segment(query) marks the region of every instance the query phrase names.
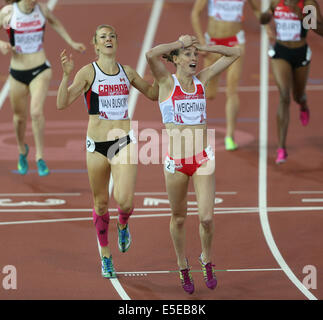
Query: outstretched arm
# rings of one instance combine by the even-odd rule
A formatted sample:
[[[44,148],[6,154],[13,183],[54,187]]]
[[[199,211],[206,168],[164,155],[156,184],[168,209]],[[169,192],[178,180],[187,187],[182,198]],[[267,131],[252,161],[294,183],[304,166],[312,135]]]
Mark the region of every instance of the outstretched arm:
[[[248,0],[249,3],[254,13],[258,20],[260,18],[261,12],[261,11],[257,2],[255,1],[257,0]]]
[[[12,5],[5,5],[0,11],[0,30],[9,23],[11,15],[12,15]],[[14,51],[14,49],[9,42],[0,40],[0,50],[3,55],[5,55],[13,51]]]
[[[240,57],[240,47],[229,47],[220,45],[212,46],[203,46],[196,44],[194,45],[198,50],[207,52],[216,53],[223,55],[220,59],[215,62],[215,63],[199,72],[197,76],[202,83],[206,85],[209,80],[214,76],[219,74],[231,65],[234,61]]]
[[[155,101],[158,100],[158,93],[159,89],[158,84],[155,80],[152,85],[149,83],[140,76],[134,69],[129,66],[124,66],[124,68],[128,78],[133,86],[151,100]]]
[[[39,3],[39,4],[44,15],[47,20],[52,27],[73,49],[79,51],[79,52],[83,52],[87,49],[84,45],[84,44],[73,41],[63,25],[60,21],[49,9],[46,4],[42,3]]]
[[[71,53],[68,57],[65,49],[61,54],[61,61],[63,72],[63,76],[58,90],[57,99],[57,109],[61,110],[66,108],[70,105],[82,94],[89,83],[91,83],[91,79],[93,79],[94,75],[93,67],[90,65],[83,67],[76,75],[72,83],[69,87],[70,76],[74,68],[74,63]]]

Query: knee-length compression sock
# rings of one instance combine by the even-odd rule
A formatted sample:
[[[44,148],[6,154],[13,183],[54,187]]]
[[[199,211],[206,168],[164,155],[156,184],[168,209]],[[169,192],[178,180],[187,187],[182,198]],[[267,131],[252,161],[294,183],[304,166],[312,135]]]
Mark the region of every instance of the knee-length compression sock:
[[[95,226],[99,242],[102,247],[104,247],[108,245],[108,229],[110,217],[108,212],[105,214],[101,216],[96,214],[94,207],[93,209],[93,222]]]

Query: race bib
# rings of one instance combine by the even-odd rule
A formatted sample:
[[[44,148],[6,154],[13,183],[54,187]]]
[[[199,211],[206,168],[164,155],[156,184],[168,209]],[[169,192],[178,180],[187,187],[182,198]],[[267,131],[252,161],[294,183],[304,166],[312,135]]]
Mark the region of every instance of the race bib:
[[[94,140],[87,136],[86,141],[86,148],[88,152],[94,152],[95,150],[95,144]]]
[[[205,123],[206,115],[206,104],[205,99],[187,99],[183,100],[175,100],[174,103],[174,118],[175,122],[179,123],[183,123],[191,125],[196,124],[203,124]]]
[[[210,0],[214,2],[211,6],[210,15],[214,17],[214,19],[224,21],[233,21],[240,22],[242,18],[243,14],[243,11],[244,1],[234,0],[224,1],[226,0]]]
[[[279,19],[275,19],[276,27],[277,39],[283,41],[298,41],[300,40],[301,28],[301,21],[297,20]]]
[[[205,150],[206,153],[209,160],[214,160],[215,158],[214,152],[211,146],[208,146]]]
[[[99,90],[98,92],[99,96],[99,107],[100,119],[106,119],[113,120],[128,119],[128,100],[129,90],[127,84],[109,85],[102,85],[104,84],[98,86]]]
[[[42,47],[43,31],[37,31],[35,32],[34,32],[15,33],[15,47],[17,52],[26,53],[26,54],[38,52]]]
[[[164,167],[166,171],[171,173],[175,173],[175,161],[169,158],[169,156],[166,156],[164,163]]]

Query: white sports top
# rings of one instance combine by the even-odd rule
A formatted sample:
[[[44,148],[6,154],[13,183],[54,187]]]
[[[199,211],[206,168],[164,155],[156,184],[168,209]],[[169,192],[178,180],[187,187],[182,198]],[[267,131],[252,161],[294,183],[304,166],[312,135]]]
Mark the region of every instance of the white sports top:
[[[92,84],[89,90],[85,94],[85,102],[89,114],[99,114],[99,119],[112,120],[124,120],[129,119],[128,112],[128,99],[130,87],[130,82],[122,66],[118,63],[119,72],[114,75],[109,75],[103,72],[99,67],[96,62],[92,63],[95,72],[95,76]]]
[[[10,40],[11,45],[15,46],[16,52],[24,54],[28,54],[37,52],[43,49],[43,39],[46,19],[37,3],[32,12],[28,14],[22,12],[19,8],[16,2],[12,4],[13,11],[7,30]]]
[[[180,125],[191,125],[206,124],[206,107],[205,90],[203,85],[197,77],[193,76],[193,79],[195,88],[195,92],[191,93],[188,93],[183,90],[175,74],[172,75],[174,82],[174,88],[170,96],[164,101],[159,103],[160,110],[162,115],[162,119],[163,123],[172,123]]]
[[[216,20],[224,21],[237,22],[241,22],[243,15],[243,9],[245,2],[245,0],[208,0],[208,15]]]
[[[274,10],[274,18],[276,26],[276,36],[278,40],[285,41],[298,41],[301,39],[302,31],[302,22],[299,18],[297,14],[292,11],[289,6],[285,5],[284,1],[281,0]],[[300,0],[297,4],[302,12],[304,5],[304,0]]]

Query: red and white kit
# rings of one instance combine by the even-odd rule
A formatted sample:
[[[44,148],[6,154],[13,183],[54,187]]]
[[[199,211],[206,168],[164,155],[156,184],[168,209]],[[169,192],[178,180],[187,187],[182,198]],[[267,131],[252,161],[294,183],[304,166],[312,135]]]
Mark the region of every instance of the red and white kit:
[[[281,0],[279,4],[275,7],[274,16],[276,27],[276,36],[277,40],[286,41],[299,41],[301,38],[302,25],[302,21],[294,11],[288,6],[284,4],[284,0]],[[300,9],[303,13],[304,4],[304,0],[300,0],[297,5]]]
[[[130,87],[130,83],[122,66],[118,63],[119,71],[116,75],[109,75],[103,72],[99,67],[96,62],[92,63],[95,73],[95,77],[89,90],[85,94],[85,102],[89,114],[99,114],[99,119],[110,120],[124,120],[129,119],[128,112],[128,100]]]
[[[243,17],[243,9],[245,2],[245,0],[208,0],[208,15],[216,20],[224,21],[237,22],[241,22]]]
[[[240,23],[243,18],[243,11],[245,0],[208,0],[208,15],[214,19],[218,21],[231,22],[235,22]],[[222,38],[211,38],[208,33],[205,33],[205,38],[208,45],[222,45],[232,47],[241,44],[245,44],[245,34],[243,30],[240,30],[237,34],[230,37]]]
[[[164,101],[159,103],[160,109],[162,116],[163,123],[173,123],[177,125],[198,125],[206,123],[206,107],[205,90],[203,85],[197,77],[193,76],[195,91],[192,93],[188,93],[183,90],[175,74],[172,75],[174,82],[174,88],[170,96]],[[209,146],[200,153],[190,158],[175,159],[167,153],[165,159],[164,166],[165,170],[171,173],[175,173],[175,171],[179,171],[187,175],[191,176],[195,173],[197,169],[210,159],[214,159],[214,155],[211,147]]]
[[[37,52],[43,49],[43,39],[46,19],[37,3],[32,12],[28,14],[21,12],[16,2],[12,4],[13,11],[10,22],[6,28],[8,33],[11,45],[15,47],[16,52],[24,54],[29,54]]]
[[[195,89],[194,93],[188,93],[183,90],[178,80],[174,74],[172,76],[174,80],[174,88],[170,96],[164,101],[159,103],[160,109],[162,116],[163,123],[172,123],[180,125],[192,125],[205,124],[206,116],[206,109],[205,90],[203,84],[194,76],[193,78]]]

